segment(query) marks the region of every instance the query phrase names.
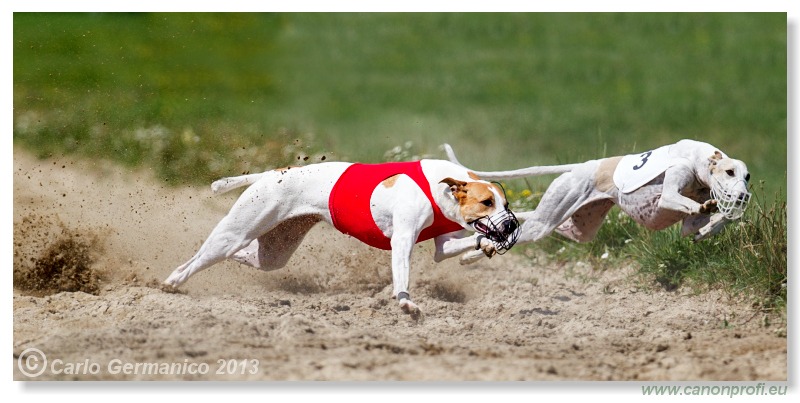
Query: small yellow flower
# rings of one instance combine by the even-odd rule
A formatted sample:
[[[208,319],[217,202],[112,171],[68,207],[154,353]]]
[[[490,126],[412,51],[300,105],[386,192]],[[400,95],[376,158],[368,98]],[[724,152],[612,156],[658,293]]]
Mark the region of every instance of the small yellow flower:
[[[522,190],[520,195],[524,198],[524,197],[528,197],[532,195],[532,192],[530,190],[526,189]]]

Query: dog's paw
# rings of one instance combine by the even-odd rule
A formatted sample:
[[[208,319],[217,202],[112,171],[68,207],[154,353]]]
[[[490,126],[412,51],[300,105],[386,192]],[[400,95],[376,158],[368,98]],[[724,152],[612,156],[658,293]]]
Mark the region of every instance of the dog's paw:
[[[184,270],[175,270],[163,283],[164,287],[169,287],[176,288],[185,282],[188,278],[188,272]]]
[[[700,206],[699,211],[700,214],[710,214],[717,211],[717,200],[711,199],[705,202]]]
[[[417,320],[421,318],[422,312],[420,308],[416,304],[409,300],[404,298],[400,300],[399,304],[402,311],[406,314],[410,315],[412,319]]]
[[[165,291],[169,289],[177,289],[178,285],[174,282],[167,279],[160,284],[160,288]]]
[[[173,294],[186,294],[187,292],[178,288],[178,287],[168,283],[166,281],[159,283],[158,280],[153,279],[153,280],[147,283],[147,286],[151,288],[157,289],[163,292]]]
[[[494,242],[484,238],[483,240],[482,238],[480,245],[480,249],[484,254],[486,257],[490,258],[496,254],[497,252],[496,246]]]

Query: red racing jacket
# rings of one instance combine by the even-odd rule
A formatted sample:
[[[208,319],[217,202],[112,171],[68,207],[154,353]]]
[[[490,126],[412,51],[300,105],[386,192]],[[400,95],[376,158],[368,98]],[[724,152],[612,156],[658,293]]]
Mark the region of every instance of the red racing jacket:
[[[370,199],[374,190],[383,180],[398,174],[405,174],[414,180],[430,201],[434,214],[434,220],[432,225],[422,230],[416,242],[421,242],[451,232],[463,229],[461,225],[446,218],[443,214],[434,200],[430,190],[430,185],[424,175],[419,161],[412,162],[394,162],[378,164],[364,164],[356,163],[347,168],[332,189],[329,199],[329,208],[333,224],[340,232],[354,237],[369,245],[380,249],[391,250],[390,238],[386,237],[374,222],[370,209]]]

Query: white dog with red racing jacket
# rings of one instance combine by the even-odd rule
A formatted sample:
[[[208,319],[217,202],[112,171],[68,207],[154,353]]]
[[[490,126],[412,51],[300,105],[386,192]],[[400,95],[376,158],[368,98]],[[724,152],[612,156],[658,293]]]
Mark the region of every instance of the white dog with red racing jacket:
[[[682,220],[682,236],[694,235],[694,240],[698,241],[718,233],[726,223],[742,217],[751,196],[748,190],[749,172],[744,162],[729,157],[710,144],[692,140],[682,140],[676,143],[641,153],[589,161],[577,164],[532,167],[509,171],[487,172],[471,171],[483,178],[496,180],[538,175],[563,173],[549,185],[536,209],[530,212],[518,212],[517,216],[523,221],[518,242],[535,242],[554,231],[570,239],[580,242],[587,242],[593,239],[610,209],[615,203],[636,222],[652,230],[661,230]],[[462,257],[462,263],[470,263],[486,255],[491,257],[490,248],[484,248],[483,253],[471,252]],[[450,146],[445,144],[445,149],[451,161],[460,165]]]
[[[212,189],[216,194],[250,184],[192,258],[174,270],[164,283],[176,288],[194,274],[228,258],[264,270],[274,270],[284,266],[312,226],[319,222],[324,221],[372,246],[392,251],[393,297],[397,299],[404,312],[419,315],[419,307],[411,301],[408,291],[411,252],[415,243],[434,238],[436,247],[434,258],[437,262],[470,250],[478,249],[490,254],[511,248],[518,233],[518,222],[509,209],[504,193],[498,185],[482,180],[461,166],[441,160],[377,164],[358,164],[343,162],[327,162],[223,179],[213,182]],[[466,230],[477,231],[469,237]]]

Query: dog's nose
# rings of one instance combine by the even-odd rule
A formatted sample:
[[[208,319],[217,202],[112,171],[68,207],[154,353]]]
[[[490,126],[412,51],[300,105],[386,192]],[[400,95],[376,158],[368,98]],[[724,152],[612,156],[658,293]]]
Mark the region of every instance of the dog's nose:
[[[516,221],[514,220],[508,220],[503,223],[503,232],[506,234],[510,234],[514,232],[517,229],[518,225]]]

